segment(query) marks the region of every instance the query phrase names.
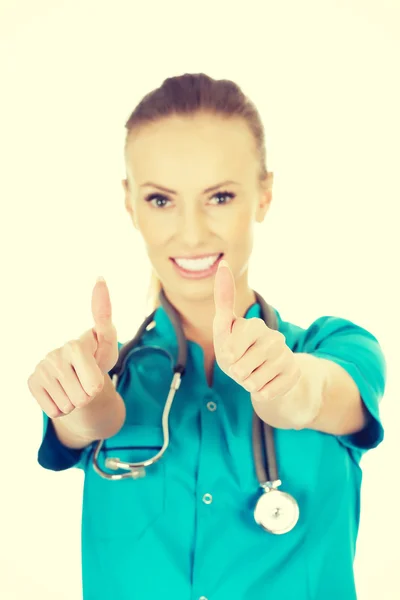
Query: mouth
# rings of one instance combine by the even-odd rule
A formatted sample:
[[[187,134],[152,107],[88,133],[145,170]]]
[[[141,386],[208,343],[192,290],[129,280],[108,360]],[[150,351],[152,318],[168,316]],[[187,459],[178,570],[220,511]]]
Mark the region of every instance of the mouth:
[[[178,273],[185,278],[196,279],[212,276],[216,271],[218,267],[218,264],[223,256],[222,252],[217,254],[212,254],[193,257],[180,257],[170,258],[170,259]]]

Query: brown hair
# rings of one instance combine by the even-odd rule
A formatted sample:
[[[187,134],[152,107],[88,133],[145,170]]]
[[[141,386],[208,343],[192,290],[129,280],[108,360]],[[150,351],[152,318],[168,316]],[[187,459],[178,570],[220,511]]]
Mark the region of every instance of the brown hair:
[[[186,74],[179,76],[167,78],[160,87],[147,94],[133,111],[125,125],[127,131],[125,146],[125,157],[126,159],[128,142],[133,132],[141,126],[175,115],[194,115],[198,113],[208,113],[227,118],[235,117],[245,119],[253,134],[260,163],[260,169],[259,176],[261,181],[267,177],[265,140],[264,126],[257,109],[237,84],[229,80],[216,80],[204,74]],[[147,300],[152,311],[159,305],[158,296],[162,284],[153,270]]]

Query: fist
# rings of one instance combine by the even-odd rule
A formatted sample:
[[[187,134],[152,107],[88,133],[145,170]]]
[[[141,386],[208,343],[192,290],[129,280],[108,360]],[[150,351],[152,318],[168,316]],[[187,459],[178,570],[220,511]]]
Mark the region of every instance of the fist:
[[[227,262],[221,261],[215,277],[214,289],[215,311],[215,317],[213,323],[213,338],[216,360],[220,368],[247,391],[251,393],[252,399],[256,402],[270,403],[277,399],[285,396],[294,389],[301,377],[301,371],[296,362],[294,354],[285,342],[285,337],[278,331],[270,329],[262,319],[254,318],[244,319],[235,315],[235,282]]]
[[[104,384],[104,377],[115,365],[118,359],[118,351],[117,332],[112,320],[112,313],[111,302],[107,285],[104,280],[96,283],[92,295],[92,311],[94,326],[81,335],[79,339],[74,339],[67,342],[60,348],[52,350],[36,367],[34,373],[28,378],[28,386],[31,393],[47,416],[53,419],[69,414],[77,408],[81,408],[88,405],[102,391]]]

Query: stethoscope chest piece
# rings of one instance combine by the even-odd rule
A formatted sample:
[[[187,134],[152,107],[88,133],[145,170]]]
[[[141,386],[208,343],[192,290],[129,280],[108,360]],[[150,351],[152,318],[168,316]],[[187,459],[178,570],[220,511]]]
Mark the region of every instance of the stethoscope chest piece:
[[[254,515],[255,521],[265,530],[273,534],[283,534],[292,530],[295,526],[299,518],[299,508],[295,499],[290,495],[284,492],[272,488],[265,491],[258,500],[255,508]]]

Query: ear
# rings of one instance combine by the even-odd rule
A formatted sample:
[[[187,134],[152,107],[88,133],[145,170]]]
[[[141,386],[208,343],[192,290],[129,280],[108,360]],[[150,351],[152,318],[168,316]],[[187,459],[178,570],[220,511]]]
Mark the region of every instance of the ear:
[[[274,175],[273,172],[268,172],[264,180],[261,182],[260,187],[259,201],[256,212],[256,221],[260,223],[263,222],[266,215],[270,207],[272,200],[272,195],[273,179]]]
[[[122,182],[125,198],[125,207],[131,218],[134,226],[136,229],[138,228],[136,219],[132,204],[130,188],[129,187],[129,183],[127,179],[123,179]]]

